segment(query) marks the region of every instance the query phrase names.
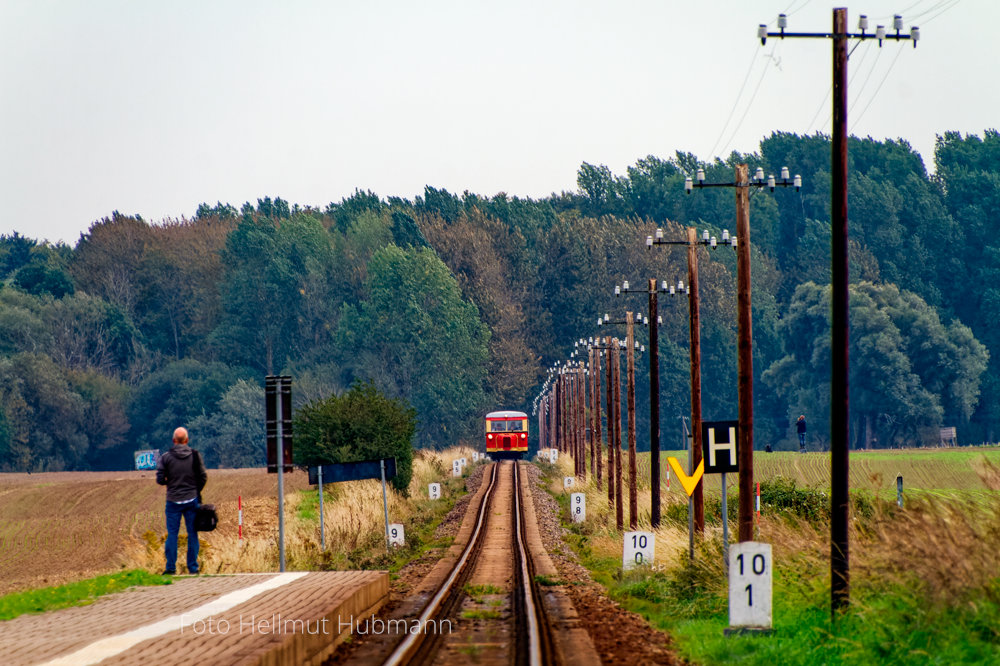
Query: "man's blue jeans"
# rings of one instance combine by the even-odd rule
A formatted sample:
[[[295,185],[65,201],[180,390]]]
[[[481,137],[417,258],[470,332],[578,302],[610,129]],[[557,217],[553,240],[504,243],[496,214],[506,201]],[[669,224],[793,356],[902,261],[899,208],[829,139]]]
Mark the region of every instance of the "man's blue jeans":
[[[194,527],[196,513],[199,506],[197,499],[193,501],[185,503],[166,502],[167,539],[165,545],[166,571],[171,572],[176,571],[176,565],[178,542],[181,519],[183,515],[188,537],[187,542],[187,568],[189,573],[194,574],[198,572],[199,541]]]
[[[799,444],[800,450],[804,450],[806,442],[805,441],[806,435],[803,431],[798,433]]]

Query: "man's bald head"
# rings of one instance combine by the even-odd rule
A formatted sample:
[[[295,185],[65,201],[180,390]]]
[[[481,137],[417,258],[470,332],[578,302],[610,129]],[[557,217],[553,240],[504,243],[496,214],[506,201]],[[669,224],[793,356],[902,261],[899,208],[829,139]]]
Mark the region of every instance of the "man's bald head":
[[[174,430],[173,436],[173,442],[176,444],[184,444],[188,443],[189,435],[188,437],[188,432],[184,427],[179,427]]]

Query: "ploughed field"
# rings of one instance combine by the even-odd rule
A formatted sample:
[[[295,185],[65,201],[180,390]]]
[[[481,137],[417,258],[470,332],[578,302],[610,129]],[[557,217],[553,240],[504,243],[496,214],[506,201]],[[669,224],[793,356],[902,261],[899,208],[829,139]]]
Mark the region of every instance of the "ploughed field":
[[[34,474],[0,474],[0,594],[36,587],[59,584],[80,578],[113,572],[143,560],[148,548],[157,548],[166,531],[164,519],[165,488],[156,484],[154,471],[126,471],[122,472],[57,472]],[[242,494],[244,515],[243,535],[267,538],[277,525],[277,475],[257,469],[211,470],[202,500],[216,505],[220,522],[215,532],[202,535],[202,547],[216,539],[235,539],[238,528],[237,498]],[[306,474],[298,472],[285,475],[285,494],[306,488]]]

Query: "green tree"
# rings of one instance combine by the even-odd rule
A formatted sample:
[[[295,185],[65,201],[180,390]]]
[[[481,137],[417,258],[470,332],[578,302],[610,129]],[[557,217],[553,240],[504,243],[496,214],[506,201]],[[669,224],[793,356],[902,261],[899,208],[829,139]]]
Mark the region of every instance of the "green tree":
[[[370,459],[395,457],[398,471],[391,484],[400,492],[407,493],[412,476],[413,440],[416,430],[416,411],[403,399],[388,398],[370,382],[356,382],[348,391],[306,404],[295,412],[294,429],[294,446],[296,463],[306,465],[316,465],[340,462],[353,462]]]
[[[869,446],[876,437],[885,445],[926,441],[925,429],[937,428],[946,418],[949,423],[965,424],[978,401],[980,380],[988,358],[986,350],[959,321],[944,326],[935,310],[914,294],[892,285],[861,283],[850,287],[850,358],[851,438],[855,446]],[[830,287],[807,282],[799,286],[779,327],[785,355],[770,366],[763,377],[786,403],[789,416],[806,413],[813,433],[829,432],[830,322]]]
[[[351,374],[356,378],[373,380],[376,386],[392,397],[406,398],[416,408],[420,421],[421,441],[434,445],[454,444],[457,437],[469,436],[478,429],[478,416],[483,406],[490,332],[480,320],[477,307],[463,299],[456,279],[432,250],[426,248],[406,250],[391,245],[375,253],[368,265],[366,285],[367,298],[359,304],[344,306],[338,331],[338,345]]]
[[[46,355],[28,353],[20,353],[8,358],[0,358],[0,408],[5,414],[9,435],[5,451],[0,449],[0,467],[6,471],[57,471],[67,469],[90,469],[95,461],[88,457],[89,440],[85,425],[85,403],[82,397],[72,389],[63,373]]]
[[[189,428],[193,446],[203,453],[207,465],[214,467],[235,468],[265,466],[265,435],[263,418],[264,392],[261,387],[251,382],[241,379],[227,389],[220,399],[216,410],[197,415],[190,423]]]
[[[129,409],[129,419],[133,429],[133,440],[141,448],[166,448],[173,429],[179,426],[187,426],[200,415],[216,414],[220,400],[228,388],[246,376],[244,372],[237,371],[222,363],[203,363],[191,358],[172,362],[163,368],[148,375],[135,389]]]

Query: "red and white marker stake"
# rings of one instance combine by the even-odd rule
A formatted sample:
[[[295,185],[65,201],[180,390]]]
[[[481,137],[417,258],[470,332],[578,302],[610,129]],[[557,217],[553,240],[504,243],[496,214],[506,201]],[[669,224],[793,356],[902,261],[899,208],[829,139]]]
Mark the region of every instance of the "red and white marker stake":
[[[242,526],[243,522],[242,501],[241,494],[238,498],[238,537],[241,541],[242,537]]]
[[[760,484],[759,480],[756,484],[757,488],[757,492],[755,500],[755,506],[757,517],[758,524],[760,517]]]

